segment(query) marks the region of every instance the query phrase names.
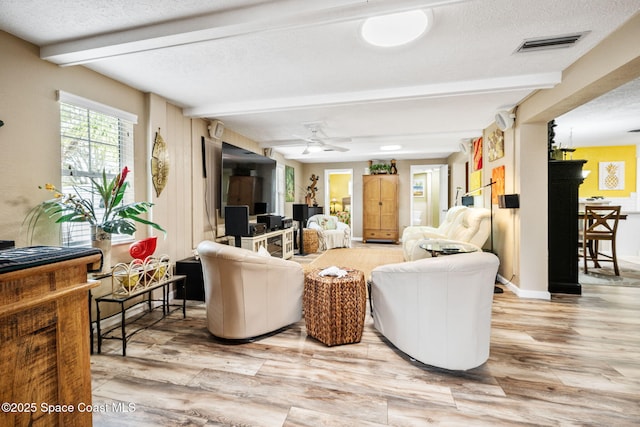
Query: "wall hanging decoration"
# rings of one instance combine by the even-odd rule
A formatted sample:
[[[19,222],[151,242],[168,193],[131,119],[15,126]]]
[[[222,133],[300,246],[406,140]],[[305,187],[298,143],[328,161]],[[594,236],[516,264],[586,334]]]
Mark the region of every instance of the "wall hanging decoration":
[[[158,198],[166,185],[169,171],[169,160],[167,146],[160,134],[160,127],[156,133],[152,151],[151,166],[152,181],[157,196]]]
[[[599,162],[599,190],[624,190],[625,180],[625,161],[619,161],[617,162]]]
[[[505,195],[505,167],[504,165],[492,169],[492,180],[495,184],[492,193],[492,204],[499,204],[499,196]]]
[[[483,166],[483,151],[482,136],[474,140],[472,144],[473,150],[473,170],[476,171],[481,170]]]
[[[504,157],[504,133],[499,129],[495,129],[491,134],[488,139],[488,155],[489,161],[493,161],[498,159]]]
[[[295,202],[295,170],[293,167],[286,165],[285,168],[285,191],[286,189],[285,200],[287,202]]]

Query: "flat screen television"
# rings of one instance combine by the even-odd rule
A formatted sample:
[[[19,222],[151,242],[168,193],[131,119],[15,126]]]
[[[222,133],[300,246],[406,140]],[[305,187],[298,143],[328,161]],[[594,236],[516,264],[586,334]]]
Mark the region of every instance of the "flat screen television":
[[[270,158],[242,148],[223,142],[222,145],[219,213],[223,217],[226,206],[241,205],[249,205],[249,215],[255,215],[273,212],[275,207],[276,193],[276,161]]]

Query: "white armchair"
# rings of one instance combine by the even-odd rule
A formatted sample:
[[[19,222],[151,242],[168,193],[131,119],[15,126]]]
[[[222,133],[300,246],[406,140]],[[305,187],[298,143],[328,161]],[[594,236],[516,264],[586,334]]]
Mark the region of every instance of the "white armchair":
[[[345,247],[346,248],[351,247],[351,230],[349,225],[339,221],[337,217],[329,215],[318,214],[309,218],[306,227],[318,231],[319,249],[323,251],[328,249]]]
[[[304,275],[302,266],[296,262],[259,254],[249,250],[221,244],[210,241],[202,241],[197,248],[203,269],[207,326],[209,331],[216,337],[228,339],[247,339],[273,332],[302,319],[302,299],[304,283]]]
[[[483,252],[476,252],[429,258],[377,267],[372,271],[370,295],[375,328],[401,351],[423,363],[451,370],[465,370],[474,368],[484,363],[489,358],[493,293],[499,261],[494,254]]]

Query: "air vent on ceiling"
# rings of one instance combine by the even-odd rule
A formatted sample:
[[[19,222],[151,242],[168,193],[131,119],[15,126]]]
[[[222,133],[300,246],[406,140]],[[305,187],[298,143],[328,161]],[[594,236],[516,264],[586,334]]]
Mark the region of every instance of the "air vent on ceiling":
[[[539,38],[524,40],[522,44],[518,47],[517,52],[525,52],[545,50],[563,48],[572,47],[589,32],[581,32],[583,33],[578,33],[560,36],[544,38]]]

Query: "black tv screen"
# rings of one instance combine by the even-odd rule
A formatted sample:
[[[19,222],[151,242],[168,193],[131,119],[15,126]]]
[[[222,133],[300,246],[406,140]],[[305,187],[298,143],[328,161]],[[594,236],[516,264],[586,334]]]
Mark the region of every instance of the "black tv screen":
[[[226,206],[244,205],[249,206],[249,214],[254,215],[273,212],[276,198],[276,161],[270,158],[242,148],[223,142],[222,147],[222,153],[220,203],[220,213],[223,217]]]

